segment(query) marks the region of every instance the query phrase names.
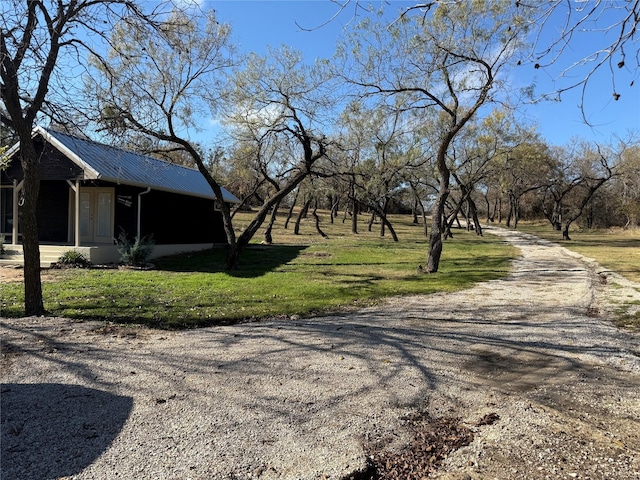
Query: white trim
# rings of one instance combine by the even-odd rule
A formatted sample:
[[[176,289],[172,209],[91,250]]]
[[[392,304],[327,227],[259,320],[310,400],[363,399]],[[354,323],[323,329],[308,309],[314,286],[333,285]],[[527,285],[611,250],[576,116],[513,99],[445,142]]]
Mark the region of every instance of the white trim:
[[[126,185],[143,188],[148,188],[149,184],[116,177],[105,176],[96,170],[58,140],[43,127],[38,125],[32,131],[32,138],[38,135],[42,136],[44,140],[50,144],[71,161],[83,170],[83,176],[80,180],[100,180],[112,183]],[[173,189],[160,186],[151,186],[155,190],[186,196],[211,200],[216,200],[216,196],[213,192],[205,194]],[[238,204],[242,202],[222,186],[224,202],[231,204]],[[12,157],[20,148],[20,142],[16,142],[9,150],[6,154],[8,158]],[[197,171],[197,169],[187,167],[182,167],[186,169]],[[91,142],[93,141],[87,138],[87,141]],[[153,159],[161,162],[163,160]],[[117,149],[120,147],[113,147],[112,148]]]
[[[23,189],[24,179],[19,182],[14,178],[13,184],[14,188],[13,195],[13,217],[12,240],[12,245],[18,245],[19,216],[19,191]]]
[[[51,144],[74,163],[83,169],[84,175],[84,179],[93,180],[100,179],[100,174],[98,172],[67,148],[60,142],[51,135],[42,127],[38,125],[33,128],[31,137],[34,138],[38,135],[42,136],[44,140]],[[6,153],[7,158],[11,158],[20,148],[20,142],[16,142]]]
[[[32,137],[38,133],[49,143],[62,153],[70,160],[83,169],[85,180],[94,180],[101,179],[101,175],[92,167],[75,154],[54,137],[47,132],[42,126],[35,126]]]
[[[141,236],[141,200],[142,195],[148,194],[151,190],[151,187],[146,187],[148,188],[144,191],[138,193],[137,217],[137,238],[139,239],[143,238]]]
[[[80,208],[80,198],[79,194],[80,188],[80,180],[77,178],[75,184],[68,180],[67,182],[74,194],[73,209],[71,203],[71,195],[69,195],[69,214],[73,213],[73,225],[69,221],[69,227],[68,238],[69,240],[73,234],[74,239],[73,242],[75,247],[80,246],[80,232],[79,234],[80,226],[79,214]]]

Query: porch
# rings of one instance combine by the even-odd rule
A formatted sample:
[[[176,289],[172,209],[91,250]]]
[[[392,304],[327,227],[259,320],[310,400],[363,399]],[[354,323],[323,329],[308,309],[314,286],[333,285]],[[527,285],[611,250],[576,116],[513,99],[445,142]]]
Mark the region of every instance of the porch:
[[[50,268],[52,264],[57,262],[60,256],[66,252],[71,250],[81,252],[93,265],[100,265],[116,263],[120,262],[120,255],[115,245],[96,245],[88,246],[56,245],[40,244],[41,268]],[[202,243],[200,244],[183,244],[155,245],[150,259],[182,253],[206,250],[213,247],[213,243]],[[5,244],[5,253],[0,259],[0,265],[23,265],[24,263],[22,244]]]

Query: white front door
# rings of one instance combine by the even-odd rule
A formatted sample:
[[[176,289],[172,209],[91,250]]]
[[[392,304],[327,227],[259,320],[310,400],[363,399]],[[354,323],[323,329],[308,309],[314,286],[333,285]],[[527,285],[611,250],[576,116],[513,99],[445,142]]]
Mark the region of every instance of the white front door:
[[[79,219],[80,241],[83,243],[112,243],[114,238],[113,234],[114,216],[114,188],[80,188],[80,204]]]

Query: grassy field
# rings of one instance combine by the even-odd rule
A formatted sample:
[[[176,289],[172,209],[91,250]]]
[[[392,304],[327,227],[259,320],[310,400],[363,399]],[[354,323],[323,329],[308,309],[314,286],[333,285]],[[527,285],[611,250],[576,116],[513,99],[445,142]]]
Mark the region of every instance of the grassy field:
[[[544,223],[521,223],[517,229],[558,243],[567,248],[595,260],[601,265],[620,274],[633,281],[640,282],[640,230],[624,230],[620,229],[600,230],[570,230],[571,241],[563,241],[561,233],[552,230],[548,222]]]
[[[330,236],[326,240],[315,232],[312,218],[303,221],[300,235],[292,235],[293,224],[285,231],[282,216],[273,232],[274,245],[259,245],[260,236],[241,257],[241,269],[233,272],[223,271],[225,251],[221,248],[199,253],[163,258],[155,261],[155,269],[146,271],[119,269],[72,269],[50,271],[43,286],[45,308],[52,315],[84,319],[98,319],[124,323],[139,323],[162,328],[184,328],[207,325],[216,325],[269,317],[333,311],[372,304],[387,296],[451,291],[468,287],[476,282],[497,278],[508,273],[510,259],[518,252],[491,234],[481,238],[465,231],[456,232],[455,238],[446,241],[440,271],[432,275],[417,275],[416,266],[425,263],[427,244],[422,228],[411,224],[411,218],[402,216],[392,217],[400,241],[395,243],[389,234],[381,238],[378,224],[368,233],[366,218],[362,219],[358,235],[351,234],[349,221],[330,224],[328,214],[321,216],[321,227]],[[2,286],[0,301],[3,316],[20,316],[24,309],[21,283],[9,283]],[[250,218],[246,216],[236,219],[238,228]]]

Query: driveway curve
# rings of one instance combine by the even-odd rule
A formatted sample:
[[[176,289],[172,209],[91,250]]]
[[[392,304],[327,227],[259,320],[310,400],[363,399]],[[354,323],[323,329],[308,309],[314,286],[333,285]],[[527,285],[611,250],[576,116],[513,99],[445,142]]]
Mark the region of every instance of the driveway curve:
[[[640,335],[616,329],[608,320],[620,303],[640,302],[640,287],[559,246],[521,233],[492,228],[488,231],[521,248],[510,275],[457,293],[392,299],[383,305],[343,315],[283,320],[178,332],[165,332],[56,318],[3,319],[0,326],[2,346],[2,478],[145,479],[337,479],[366,467],[366,446],[397,450],[411,439],[406,420],[419,411],[433,417],[458,418],[474,432],[474,442],[450,455],[436,475],[445,478],[599,478],[640,479]],[[481,425],[487,413],[499,418],[492,425]]]

